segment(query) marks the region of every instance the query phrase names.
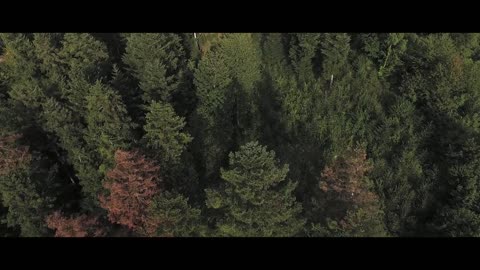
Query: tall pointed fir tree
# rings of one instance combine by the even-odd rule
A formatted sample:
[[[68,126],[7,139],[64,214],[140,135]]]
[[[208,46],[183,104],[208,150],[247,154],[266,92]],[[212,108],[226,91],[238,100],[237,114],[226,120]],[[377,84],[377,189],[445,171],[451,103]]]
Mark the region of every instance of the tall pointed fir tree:
[[[153,101],[161,101],[166,102],[170,101],[172,94],[181,86],[186,65],[185,50],[179,35],[171,33],[131,33],[126,38],[127,42],[125,55],[123,57],[123,62],[128,66],[135,77],[139,81],[139,85],[143,92],[143,101],[147,104]]]
[[[102,172],[106,172],[107,169],[113,167],[114,161],[114,154],[117,149],[127,149],[129,144],[129,138],[132,138],[131,129],[132,124],[125,107],[119,95],[111,88],[98,82],[90,88],[89,93],[86,97],[87,102],[86,106],[87,118],[86,116],[87,128],[85,135],[85,139],[92,151],[97,153],[102,163],[98,169]]]

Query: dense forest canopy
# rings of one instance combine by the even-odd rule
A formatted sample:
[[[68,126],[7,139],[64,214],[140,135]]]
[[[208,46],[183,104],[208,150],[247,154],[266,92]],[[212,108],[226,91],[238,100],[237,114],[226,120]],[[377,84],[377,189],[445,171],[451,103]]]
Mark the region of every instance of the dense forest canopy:
[[[0,33],[0,235],[6,237],[105,237],[128,236],[171,237],[203,236],[208,237],[305,237],[480,236],[480,34],[459,33],[144,33]]]

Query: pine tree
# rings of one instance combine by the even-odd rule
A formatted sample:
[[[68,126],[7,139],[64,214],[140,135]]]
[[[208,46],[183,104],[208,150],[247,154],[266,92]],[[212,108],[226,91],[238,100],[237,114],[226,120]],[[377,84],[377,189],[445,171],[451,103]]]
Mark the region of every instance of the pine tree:
[[[476,90],[479,84],[476,78],[479,72],[478,65],[470,58],[468,53],[463,53],[456,43],[449,34],[434,34],[425,36],[414,36],[410,38],[412,44],[408,49],[408,57],[405,57],[405,63],[409,68],[402,71],[403,81],[399,88],[399,93],[408,99],[412,100],[421,114],[432,123],[432,132],[427,141],[428,152],[427,159],[438,169],[437,176],[432,180],[430,193],[433,201],[425,212],[424,219],[429,224],[423,232],[435,235],[464,235],[476,235],[475,221],[474,214],[478,212],[470,203],[477,200],[477,187],[478,146],[479,96]],[[457,223],[462,216],[472,219],[472,227],[465,228],[463,223]]]
[[[128,145],[128,139],[132,138],[130,117],[129,119],[126,109],[120,97],[114,90],[107,86],[98,82],[92,86],[86,99],[86,115],[87,129],[85,133],[85,140],[89,146],[93,148],[103,160],[103,166],[101,166],[100,171],[104,172],[113,165],[113,157],[116,150],[121,148],[125,149]]]
[[[301,230],[304,222],[299,216],[302,206],[296,202],[292,192],[296,186],[295,182],[285,181],[288,170],[288,165],[280,167],[276,164],[274,152],[270,152],[256,142],[251,142],[241,147],[239,151],[230,154],[229,170],[221,169],[221,175],[224,182],[222,186],[216,189],[207,189],[207,207],[217,209],[222,213],[216,227],[220,236],[293,236],[298,234]]]
[[[166,102],[170,101],[171,96],[179,87],[182,82],[186,65],[185,52],[180,36],[172,33],[133,33],[126,37],[127,41],[126,52],[123,58],[123,62],[129,66],[134,76],[138,79],[140,87],[143,91],[143,101],[148,104],[153,101],[161,101]]]
[[[289,51],[290,61],[294,70],[297,75],[298,80],[300,85],[305,84],[311,83],[315,78],[314,72],[315,68],[314,60],[317,55],[317,50],[319,49],[319,45],[321,34],[315,33],[299,33],[292,36],[290,51]]]
[[[180,156],[185,149],[187,144],[191,142],[192,138],[188,133],[182,132],[185,125],[185,119],[176,115],[172,107],[168,104],[164,104],[156,102],[152,102],[148,108],[148,112],[146,116],[146,125],[144,126],[145,134],[144,139],[147,146],[158,152],[158,154],[165,163],[164,164],[179,163]]]
[[[60,159],[59,162],[72,165],[74,170],[74,174],[68,176],[72,182],[78,179],[82,189],[82,193],[86,196],[84,206],[90,209],[99,203],[97,201],[97,196],[102,187],[102,181],[103,177],[102,173],[98,171],[100,164],[100,158],[95,154],[94,149],[88,146],[83,138],[83,134],[85,131],[85,126],[77,124],[78,118],[73,112],[54,99],[50,99],[44,103],[42,116],[43,120],[43,125],[46,130],[55,135],[58,145],[67,152],[64,160]]]
[[[200,114],[207,119],[209,124],[213,126],[214,119],[210,116],[223,107],[227,91],[232,81],[232,78],[229,70],[227,66],[225,57],[222,53],[214,51],[210,51],[199,63],[195,73],[195,77],[194,81],[196,88],[199,101],[198,109]]]
[[[149,235],[153,236],[168,237],[204,236],[206,229],[201,222],[200,210],[192,207],[188,203],[188,199],[181,195],[168,192],[163,192],[155,197],[149,209],[149,218],[148,222],[149,226]]]
[[[6,217],[9,209],[0,204],[0,236],[3,237],[18,237],[20,236],[20,232],[18,227],[9,227],[7,223],[6,222]]]
[[[246,92],[247,95],[253,90],[255,83],[259,81],[260,79],[261,52],[259,47],[260,45],[253,39],[253,35],[248,33],[242,34],[229,34],[223,39],[221,41],[219,50],[224,54],[227,67],[230,71],[231,77],[236,79],[240,85]]]
[[[324,236],[352,236],[356,237],[375,236],[386,236],[383,220],[383,212],[380,205],[378,196],[371,190],[371,182],[364,176],[371,170],[371,166],[366,158],[366,154],[363,150],[357,149],[334,160],[333,164],[325,168],[322,174],[322,180],[319,184],[320,193],[316,198],[321,216],[320,222],[325,228],[314,226],[314,231]]]
[[[70,33],[65,34],[61,49],[58,53],[62,66],[70,76],[80,75],[84,76],[86,80],[92,83],[107,75],[108,55],[108,51],[105,44],[100,41],[95,39],[92,35],[85,33],[78,34]]]
[[[35,54],[35,50],[30,38],[22,34],[7,34],[5,33],[0,36],[5,46],[4,50],[2,67],[7,85],[8,95],[13,99],[21,103],[26,107],[33,110],[34,112],[38,112],[38,108],[47,96],[46,90],[42,83],[42,79],[37,62],[38,60]]]
[[[448,194],[442,202],[443,206],[438,208],[435,215],[436,219],[434,220],[433,229],[441,235],[467,237],[475,237],[480,236],[480,225],[479,227],[480,215],[477,205],[480,198],[478,185],[479,181],[478,171],[480,168],[480,148],[475,139],[471,138],[466,140],[464,144],[450,147],[446,155],[449,157],[448,178]]]
[[[42,192],[45,188],[40,185],[49,183],[41,181],[48,177],[34,171],[35,167],[39,166],[38,157],[33,157],[25,146],[17,146],[18,142],[19,136],[9,136],[0,139],[0,197],[4,206],[8,207],[6,218],[7,226],[12,227],[18,226],[21,232],[21,236],[34,237],[45,235],[46,229],[42,219],[51,206],[52,200],[48,193]]]
[[[346,75],[346,68],[348,67],[346,64],[348,60],[349,54],[351,50],[350,45],[350,36],[345,33],[330,33],[324,35],[320,42],[321,52],[323,56],[322,61],[323,78],[330,82],[331,78],[331,75],[333,75],[335,82],[342,78],[341,77]]]
[[[361,34],[360,38],[362,45],[362,50],[373,60],[374,60],[378,67],[378,75],[381,77],[390,75],[391,73],[397,66],[403,64],[401,59],[407,48],[407,40],[404,33],[387,33],[385,34]]]
[[[50,83],[53,85],[61,82],[62,77],[59,77],[59,61],[58,52],[61,46],[62,40],[63,42],[64,35],[60,33],[34,33],[33,36],[32,45],[33,45],[36,58],[38,58],[37,64],[40,71],[44,77],[50,79]]]
[[[284,75],[287,71],[288,56],[287,49],[285,43],[285,38],[284,34],[280,33],[270,33],[268,34],[264,34],[264,38],[262,44],[262,50],[263,62],[267,71],[274,77],[281,75]]]
[[[198,104],[197,109],[193,118],[194,128],[193,137],[197,138],[195,142],[198,150],[205,164],[206,175],[214,174],[221,166],[221,162],[228,152],[228,149],[231,144],[233,133],[232,121],[231,116],[232,107],[229,99],[232,80],[224,55],[214,50],[210,50],[200,61],[194,75],[194,83],[196,87],[196,92],[198,100]],[[228,114],[226,116],[222,112]]]
[[[71,34],[67,33],[62,43],[62,47],[58,53],[60,73],[61,77],[66,79],[66,82],[61,86],[62,96],[67,99],[74,112],[82,117],[86,117],[85,113],[86,101],[85,97],[89,94],[90,88],[99,80],[101,80],[108,75],[110,71],[109,64],[109,58],[106,46],[101,42],[97,40],[90,34]]]
[[[261,127],[257,127],[258,109],[257,105],[258,93],[258,84],[261,78],[261,52],[259,40],[252,34],[228,34],[220,41],[219,49],[225,56],[226,62],[233,78],[232,95],[229,97],[233,99],[232,110],[233,108],[234,137],[239,145],[251,140],[256,140],[258,131]]]
[[[430,133],[430,129],[423,119],[417,115],[413,103],[403,99],[397,99],[390,108],[385,119],[376,132],[377,142],[372,146],[375,158],[375,166],[371,174],[374,182],[378,185],[379,195],[383,200],[386,226],[391,234],[406,235],[417,233],[419,229],[420,213],[427,207],[430,200],[431,176],[428,172],[432,170],[427,163],[424,146],[424,141]]]

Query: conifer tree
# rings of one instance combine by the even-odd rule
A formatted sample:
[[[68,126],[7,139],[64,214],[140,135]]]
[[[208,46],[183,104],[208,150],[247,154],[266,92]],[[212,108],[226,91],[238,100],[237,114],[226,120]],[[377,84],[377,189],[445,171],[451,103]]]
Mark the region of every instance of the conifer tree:
[[[166,102],[170,101],[172,93],[178,90],[182,82],[186,65],[185,52],[180,36],[172,33],[133,33],[126,37],[127,42],[125,55],[123,57],[123,62],[128,65],[134,76],[138,79],[140,88],[143,90],[143,101],[148,104],[153,101],[161,101]]]
[[[62,43],[62,46],[58,53],[60,72],[61,76],[67,80],[61,87],[62,94],[69,102],[74,112],[79,115],[85,117],[85,108],[87,102],[85,98],[89,93],[90,89],[97,81],[102,79],[109,74],[109,58],[106,46],[101,42],[97,40],[90,34],[71,34],[67,33]]]
[[[200,236],[204,236],[206,232],[206,229],[202,222],[199,209],[192,207],[188,204],[188,199],[181,195],[166,191],[156,196],[148,210],[149,219],[148,222],[150,225],[149,235],[161,237],[179,237]]]
[[[103,165],[99,170],[103,172],[113,165],[114,153],[117,149],[121,148],[125,149],[128,145],[128,139],[132,138],[131,127],[131,123],[125,107],[120,97],[114,90],[98,82],[91,87],[88,96],[86,96],[86,117],[87,128],[85,134],[85,139],[90,147],[95,147],[94,150],[102,158]]]
[[[102,187],[102,173],[98,171],[101,162],[91,146],[87,145],[83,137],[85,127],[77,124],[78,118],[74,115],[72,111],[53,99],[49,99],[43,106],[43,125],[46,130],[54,134],[58,141],[57,142],[60,147],[66,151],[66,156],[64,162],[72,165],[74,170],[74,174],[68,176],[74,183],[77,178],[82,188],[82,192],[85,196],[85,207],[90,208],[98,204],[97,200],[97,196]]]
[[[217,51],[212,49],[206,53],[199,63],[194,75],[194,81],[198,102],[197,109],[194,116],[194,120],[195,129],[193,135],[198,150],[205,164],[206,175],[211,175],[218,171],[222,159],[227,155],[229,146],[231,144],[233,133],[231,114],[232,108],[230,99],[231,95],[229,90],[232,84],[232,80],[224,55]],[[221,113],[226,111],[227,115]]]
[[[162,237],[173,236],[194,236],[203,232],[203,226],[200,222],[200,210],[189,206],[186,199],[182,195],[171,192],[165,190],[160,174],[160,168],[138,152],[130,152],[118,150],[115,155],[116,166],[107,173],[108,179],[104,184],[108,194],[100,196],[101,205],[108,211],[108,217],[111,222],[123,225],[142,236],[158,236]]]
[[[51,206],[52,199],[42,186],[48,183],[41,178],[47,178],[48,176],[34,171],[35,167],[39,166],[38,157],[32,157],[27,147],[17,145],[19,136],[14,135],[1,138],[0,141],[0,197],[4,206],[8,207],[8,211],[6,215],[6,222],[9,227],[13,227],[18,226],[21,232],[21,236],[30,237],[36,237],[44,235],[47,232],[42,219]]]
[[[216,225],[219,236],[296,236],[301,230],[304,222],[299,216],[302,207],[295,199],[292,193],[296,186],[296,183],[286,180],[288,165],[278,166],[273,152],[267,150],[256,142],[251,142],[241,147],[239,151],[229,155],[229,169],[221,169],[222,178],[225,182],[218,189],[207,189],[207,207],[220,210],[221,216]]]
[[[191,142],[192,138],[188,133],[182,132],[185,125],[185,119],[176,115],[172,107],[168,104],[164,104],[157,102],[152,102],[148,108],[148,112],[146,116],[146,124],[144,127],[145,133],[144,140],[146,141],[146,145],[158,152],[158,154],[165,163],[165,164],[178,163],[181,154],[185,149],[187,144]]]
[[[424,220],[429,220],[429,226],[423,232],[435,235],[477,235],[475,225],[466,229],[462,223],[456,223],[460,220],[459,216],[469,217],[473,224],[478,211],[469,203],[477,200],[477,187],[478,146],[479,96],[476,90],[478,86],[478,80],[472,78],[477,76],[479,69],[468,53],[462,55],[458,45],[449,34],[433,34],[425,36],[412,36],[406,63],[410,68],[403,71],[403,81],[399,88],[400,94],[413,101],[421,114],[432,123],[432,132],[427,141],[428,153],[427,158],[438,170],[437,177],[432,179],[430,194],[433,198],[429,208],[425,212]]]
[[[413,103],[403,99],[397,99],[390,108],[385,119],[375,133],[378,140],[372,147],[375,158],[375,166],[371,173],[373,181],[378,185],[379,195],[385,206],[385,222],[389,232],[395,235],[411,235],[417,233],[419,229],[417,225],[421,219],[420,214],[427,207],[431,197],[429,196],[432,177],[429,173],[433,172],[426,162],[424,142],[431,130],[422,117],[417,116]]]
[[[386,232],[384,227],[383,216],[383,212],[377,195],[371,189],[371,183],[365,175],[371,170],[371,166],[366,159],[366,154],[363,150],[357,149],[338,158],[329,166],[325,167],[322,176],[322,180],[319,185],[320,193],[317,200],[322,217],[319,223],[323,223],[324,228],[313,226],[317,232],[325,231],[319,235],[350,236],[385,236]]]
[[[317,33],[299,33],[293,35],[289,52],[290,60],[293,67],[298,77],[299,84],[311,83],[315,79],[314,70],[314,60],[316,56],[318,51],[321,34]]]
[[[105,231],[101,227],[96,217],[90,217],[86,215],[79,215],[75,217],[66,217],[62,215],[59,211],[57,211],[47,217],[46,220],[47,225],[50,229],[55,230],[55,237],[99,237],[104,235]]]

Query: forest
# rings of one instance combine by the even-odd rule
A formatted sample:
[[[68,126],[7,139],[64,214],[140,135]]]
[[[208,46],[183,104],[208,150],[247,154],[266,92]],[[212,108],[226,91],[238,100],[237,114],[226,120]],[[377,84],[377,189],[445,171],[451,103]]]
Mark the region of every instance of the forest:
[[[480,236],[480,33],[0,33],[0,236],[5,237],[473,237]]]

